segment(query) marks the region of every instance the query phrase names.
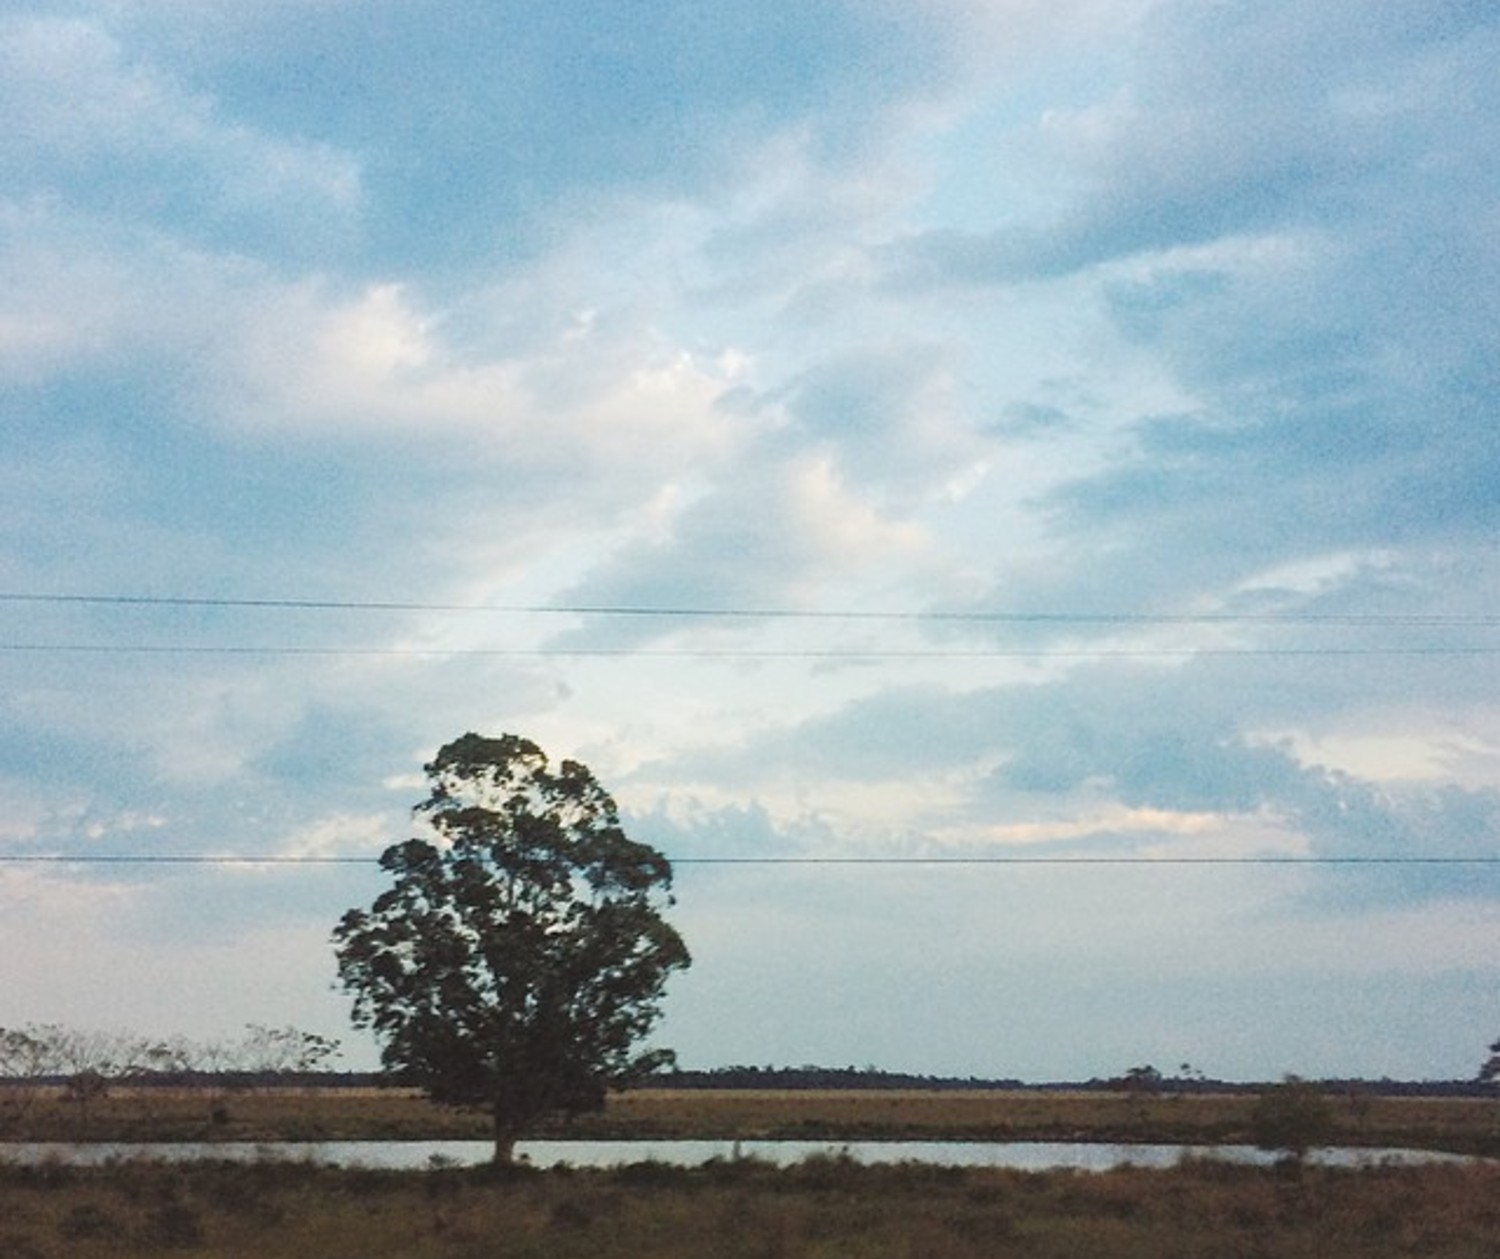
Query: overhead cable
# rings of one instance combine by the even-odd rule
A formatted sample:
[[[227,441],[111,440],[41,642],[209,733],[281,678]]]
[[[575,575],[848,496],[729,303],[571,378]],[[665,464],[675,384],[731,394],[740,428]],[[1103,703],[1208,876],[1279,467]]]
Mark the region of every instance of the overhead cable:
[[[1500,615],[1419,613],[1142,613],[1103,611],[944,609],[898,610],[821,609],[584,604],[468,604],[410,601],[304,599],[289,597],[261,598],[0,591],[0,603],[320,611],[420,612],[681,619],[804,620],[1026,624],[1201,625],[1228,624],[1274,624],[1394,627],[1500,627]]]
[[[233,644],[156,644],[0,642],[0,653],[29,654],[328,657],[418,659],[435,657],[548,658],[589,658],[848,661],[871,660],[1084,659],[1211,657],[1426,657],[1487,656],[1500,654],[1500,646],[1444,645],[1341,647],[1257,647],[1047,648],[919,649],[864,647],[796,649],[581,647],[559,646],[527,648],[302,646]]]

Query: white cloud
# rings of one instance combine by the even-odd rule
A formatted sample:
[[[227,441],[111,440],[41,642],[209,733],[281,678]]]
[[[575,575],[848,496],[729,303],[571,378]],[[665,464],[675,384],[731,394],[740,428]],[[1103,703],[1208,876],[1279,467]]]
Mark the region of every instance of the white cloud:
[[[429,604],[426,610],[3,605],[0,641],[92,645],[97,653],[1,653],[12,725],[0,748],[7,842],[344,855],[377,849],[422,789],[414,767],[462,729],[513,730],[586,760],[676,850],[703,853],[1101,852],[1151,855],[1491,851],[1500,721],[1479,675],[1493,631],[1493,128],[1485,121],[1494,25],[1479,6],[1071,1],[774,4],[734,15],[649,4],[623,21],[609,5],[455,6],[322,4],[198,5],[142,0],[2,20],[7,198],[0,210],[0,366],[7,380],[0,567],[13,588]],[[1453,1010],[1484,981],[1490,890],[1407,869],[1285,871],[1231,867],[947,876],[910,868],[840,884],[801,869],[683,874],[683,909],[704,947],[681,1004],[684,1037],[705,1059],[833,1057],[1002,1070],[1013,1051],[1046,1072],[1063,1040],[1080,1071],[1123,1069],[1134,1046],[1189,1038],[1275,1069],[1316,1069],[1306,1012],[1326,1006],[1362,1034],[1380,1029],[1357,1002],[1376,994],[1401,1016],[1400,1065],[1438,1041],[1422,1001]],[[100,996],[105,965],[162,966],[209,1020],[289,1020],[322,1008],[328,923],[356,897],[338,876],[134,879],[107,913],[101,884],[69,872],[38,893],[78,944],[32,943],[56,982],[14,988],[27,1016],[70,1018]],[[443,610],[552,603],[805,611],[817,617],[643,619]],[[391,656],[170,655],[174,644],[391,649]],[[1055,621],[885,621],[838,612],[1053,612]],[[228,939],[271,950],[294,1008],[249,1008],[276,997]],[[1367,648],[1435,649],[1411,656],[1207,654]],[[1185,612],[1243,618],[1210,623],[1086,619]],[[139,1009],[171,1031],[173,996],[148,992]],[[1369,964],[1339,970],[1341,939],[1369,945]],[[574,647],[623,655],[473,655]],[[6,926],[18,949],[44,913]],[[1254,1006],[1258,1049],[1232,1016]]]
[[[61,201],[123,225],[149,218],[188,239],[291,240],[298,233],[327,243],[351,228],[361,197],[359,169],[352,159],[325,146],[271,136],[221,115],[210,97],[188,90],[148,60],[132,55],[98,23],[80,19],[12,16],[0,26],[0,104],[9,120],[0,150],[13,172],[11,195]]]
[[[376,855],[399,837],[392,827],[392,819],[388,813],[356,814],[339,813],[319,819],[300,828],[286,839],[278,854],[282,856],[316,858]]]
[[[733,475],[692,502],[677,515],[669,541],[626,539],[619,550],[567,593],[568,602],[597,606],[662,606],[731,611],[786,607],[813,607],[837,594],[847,599],[871,582],[883,585],[922,554],[926,539],[919,525],[885,515],[849,487],[827,457],[815,452],[781,458],[772,442],[771,449],[747,460]],[[659,632],[659,627],[634,625],[630,632]]]
[[[735,383],[733,358],[699,358],[650,331],[579,322],[521,356],[474,359],[443,342],[440,312],[425,313],[410,293],[383,283],[343,299],[316,284],[269,292],[247,312],[234,355],[234,384],[216,399],[236,425],[254,433],[283,433],[299,438],[405,436],[452,450],[458,442],[481,462],[548,472],[567,481],[665,476],[719,461],[734,442],[733,429],[716,405]]]

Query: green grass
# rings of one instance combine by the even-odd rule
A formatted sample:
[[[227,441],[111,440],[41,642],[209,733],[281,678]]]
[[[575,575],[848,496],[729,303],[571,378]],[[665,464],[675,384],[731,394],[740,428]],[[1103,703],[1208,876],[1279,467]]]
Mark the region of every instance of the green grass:
[[[216,1259],[371,1259],[377,1257],[660,1259],[837,1259],[1075,1258],[1106,1255],[1119,1259],[1299,1259],[1492,1258],[1500,1237],[1500,1168],[1487,1164],[1287,1173],[1204,1163],[1159,1171],[1129,1169],[1093,1174],[944,1169],[917,1165],[867,1167],[825,1157],[780,1171],[748,1160],[683,1169],[647,1164],[607,1172],[451,1170],[403,1173],[324,1169],[288,1164],[181,1166],[132,1162],[104,1168],[0,1168],[0,1253],[11,1259],[124,1259],[178,1254]]]

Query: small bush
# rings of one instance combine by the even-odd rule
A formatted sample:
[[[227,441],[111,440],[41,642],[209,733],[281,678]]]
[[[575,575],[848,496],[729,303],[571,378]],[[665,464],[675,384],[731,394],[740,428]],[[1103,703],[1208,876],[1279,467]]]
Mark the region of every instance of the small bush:
[[[65,1214],[59,1226],[59,1232],[65,1238],[71,1240],[83,1240],[103,1236],[118,1230],[118,1222],[110,1215],[95,1204],[85,1203],[74,1207]]]
[[[781,1171],[774,1162],[762,1156],[742,1154],[737,1144],[734,1153],[728,1158],[719,1157],[711,1158],[692,1171],[694,1183],[712,1186],[741,1186],[775,1180]]]
[[[169,1201],[153,1209],[147,1214],[142,1231],[142,1240],[153,1249],[180,1249],[202,1245],[203,1229],[200,1215],[194,1208],[181,1202]]]
[[[575,1198],[566,1198],[554,1204],[550,1212],[549,1220],[552,1227],[567,1230],[576,1230],[585,1229],[593,1223],[595,1216],[590,1204]]]
[[[55,1158],[49,1157],[33,1165],[23,1164],[0,1164],[0,1172],[5,1182],[44,1191],[55,1191],[69,1189],[77,1180],[76,1171]]]
[[[688,1181],[689,1169],[657,1160],[645,1160],[639,1162],[623,1165],[613,1170],[613,1176],[617,1183],[626,1186],[644,1188],[682,1185]]]
[[[866,1169],[845,1148],[837,1151],[811,1154],[786,1172],[787,1182],[798,1187],[825,1191],[852,1188]]]
[[[1326,1142],[1333,1132],[1333,1116],[1328,1101],[1317,1086],[1294,1076],[1288,1076],[1283,1083],[1272,1087],[1259,1097],[1251,1113],[1251,1128],[1255,1144],[1263,1150],[1283,1151],[1294,1164],[1301,1164],[1310,1148]]]

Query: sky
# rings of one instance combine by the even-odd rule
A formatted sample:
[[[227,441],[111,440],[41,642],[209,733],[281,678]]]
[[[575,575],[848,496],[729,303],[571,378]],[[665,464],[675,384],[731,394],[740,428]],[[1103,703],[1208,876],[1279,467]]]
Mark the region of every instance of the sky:
[[[1139,1063],[1245,1081],[1308,1075],[1470,1078],[1500,1027],[1500,771],[1500,448],[1495,407],[1500,356],[1500,9],[1481,0],[443,0],[3,0],[0,29],[0,1020],[217,1038],[256,1022],[340,1036],[351,1067],[375,1061],[333,980],[332,925],[384,886],[373,857],[414,831],[426,760],[463,732],[516,733],[589,766],[621,805],[629,832],[677,859],[675,922],[695,959],[671,984],[657,1037],[688,1067],[815,1064],[1046,1081],[1117,1075]],[[191,855],[280,858],[262,865],[87,861]]]

